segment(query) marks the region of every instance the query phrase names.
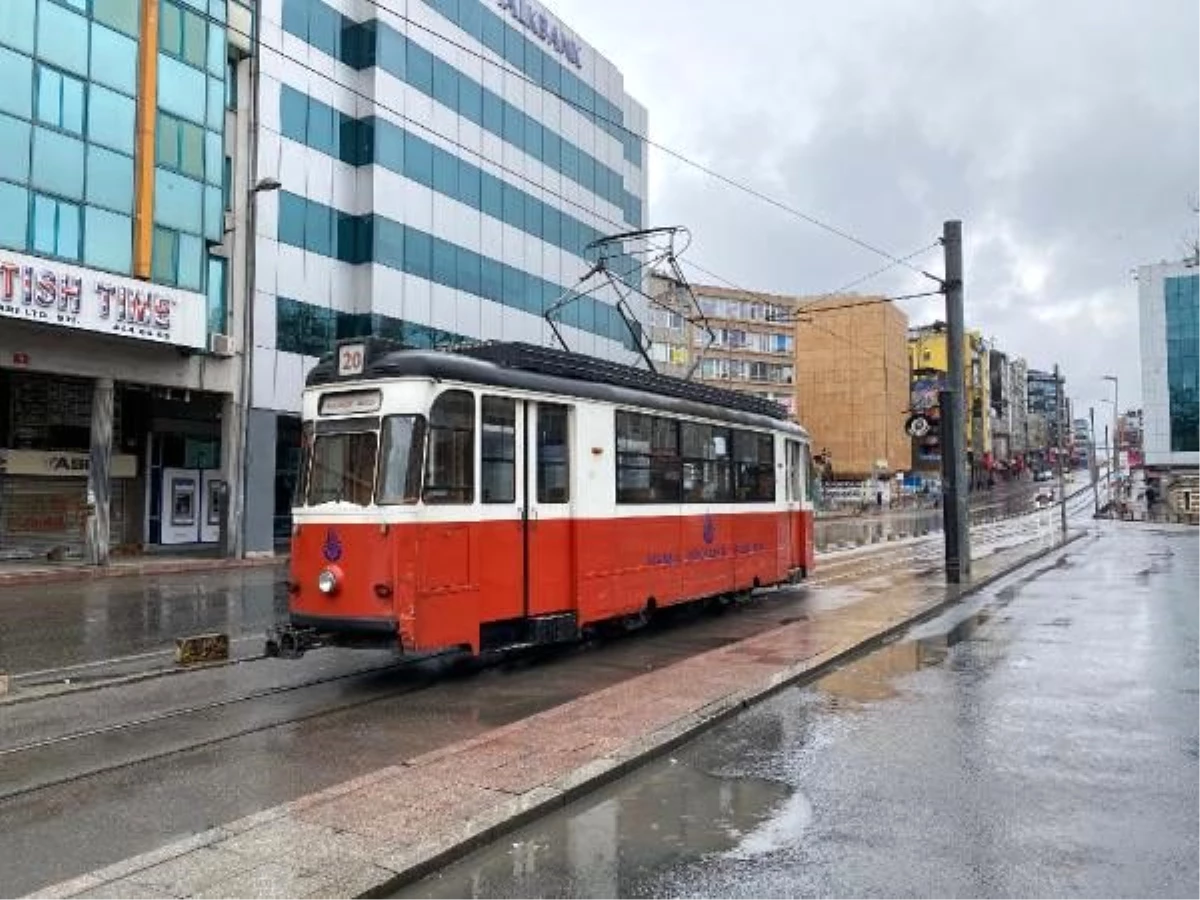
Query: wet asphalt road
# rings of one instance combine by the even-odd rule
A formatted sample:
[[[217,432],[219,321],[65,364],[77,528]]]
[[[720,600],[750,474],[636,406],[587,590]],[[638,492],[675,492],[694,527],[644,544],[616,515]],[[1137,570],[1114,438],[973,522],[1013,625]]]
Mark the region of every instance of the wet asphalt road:
[[[52,584],[0,587],[0,668],[25,685],[70,679],[78,681],[124,674],[170,665],[175,637],[218,631],[231,635],[235,658],[261,653],[264,630],[287,612],[283,566],[145,577],[127,577]],[[941,511],[935,508],[817,521],[816,545],[820,550],[884,542],[890,539],[941,530]],[[972,496],[973,517],[976,521],[1028,511],[1034,484],[1016,481]]]
[[[808,586],[773,593],[719,616],[684,610],[658,626],[619,640],[545,653],[486,670],[453,671],[445,661],[397,664],[389,654],[336,651],[316,652],[299,661],[262,660],[0,707],[0,895],[18,895],[295,798],[496,727],[659,667],[825,609],[866,600],[879,591],[928,591],[918,574],[936,568],[937,547],[892,546],[825,565],[820,578]]]
[[[806,688],[789,690],[625,779],[505,838],[397,895],[410,897],[799,896],[1198,896],[1197,584],[1200,577],[1196,529],[1102,524],[1097,538],[1075,543],[1060,564],[1010,578],[902,639]]]
[[[31,681],[58,676],[70,667],[83,666],[83,671],[64,673],[84,679],[88,665],[119,660],[137,667],[138,657],[155,656],[173,648],[175,637],[217,631],[251,638],[255,651],[261,650],[263,632],[287,606],[281,566],[146,577],[130,576],[73,582],[0,587],[0,669]]]
[[[482,671],[454,667],[447,661],[398,661],[389,654],[331,650],[313,653],[299,661],[257,660],[0,707],[0,894],[19,894],[61,880],[491,729],[647,671],[789,622],[899,592],[940,592],[941,546],[935,538],[826,556],[819,574],[804,587],[771,593],[719,616],[684,609],[657,626],[622,639],[549,652]],[[1027,521],[978,528],[978,554],[1044,541],[1049,533],[1045,514]]]

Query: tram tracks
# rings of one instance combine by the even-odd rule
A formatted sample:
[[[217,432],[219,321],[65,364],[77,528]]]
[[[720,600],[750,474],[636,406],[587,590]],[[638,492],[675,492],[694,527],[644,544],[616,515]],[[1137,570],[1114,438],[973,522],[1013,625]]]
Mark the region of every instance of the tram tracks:
[[[390,665],[361,667],[352,671],[271,687],[196,704],[174,707],[103,725],[65,732],[0,748],[0,802],[32,792],[183,753],[272,729],[375,704],[417,691],[447,677],[447,673],[429,671],[410,684],[379,686],[366,697],[360,694],[341,701],[314,703],[310,709],[280,709],[276,715],[266,714],[255,721],[189,738],[185,733],[206,721],[221,724],[220,715],[240,706],[346,682],[444,662],[458,654],[443,654],[401,660]],[[150,752],[137,752],[136,732],[153,730],[160,745]],[[36,773],[57,762],[61,767],[51,777],[37,777]],[[170,728],[181,724],[183,734],[173,741]],[[90,765],[79,757],[105,760],[102,764]],[[80,753],[81,745],[90,744],[85,753]],[[36,757],[36,765],[25,764]]]
[[[267,731],[370,706],[425,689],[435,682],[443,684],[452,673],[446,663],[465,659],[460,654],[450,653],[366,666],[182,705],[174,705],[122,719],[66,730],[0,746],[0,801],[182,754]],[[853,578],[868,579],[880,574],[901,571],[917,579],[940,569],[941,549],[937,534],[916,540],[845,553],[823,561],[819,574],[807,583],[815,588]],[[971,529],[981,542],[1023,529],[1011,520]],[[395,674],[411,670],[416,677],[397,681]],[[23,732],[19,724],[10,731]]]

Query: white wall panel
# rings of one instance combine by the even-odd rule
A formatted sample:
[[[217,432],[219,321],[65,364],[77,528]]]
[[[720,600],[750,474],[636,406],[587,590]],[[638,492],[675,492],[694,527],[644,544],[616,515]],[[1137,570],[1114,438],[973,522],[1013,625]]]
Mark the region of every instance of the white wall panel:
[[[255,293],[255,302],[253,308],[253,338],[254,346],[258,348],[272,349],[276,347],[277,329],[277,299],[275,293],[260,290]]]
[[[436,328],[451,332],[455,331],[457,327],[457,308],[454,290],[439,284],[431,284],[431,301],[430,312],[427,323]]]
[[[299,354],[276,350],[275,409],[299,409],[303,390],[303,357]]]
[[[403,278],[404,291],[403,296],[403,318],[412,322],[427,324],[431,323],[432,293],[433,286],[429,281],[404,273]]]
[[[254,349],[251,368],[252,385],[251,404],[255,408],[275,409],[275,357],[278,351],[271,349]]]
[[[255,272],[254,270],[255,288],[259,291],[275,295],[278,287],[277,282],[279,263],[279,243],[271,238],[258,237],[256,243]]]
[[[278,295],[315,303],[319,301],[319,296],[309,296],[307,286],[307,278],[305,257],[307,253],[303,250],[286,244],[280,244],[276,269],[277,291]]]
[[[456,325],[451,330],[465,336],[478,339],[487,337],[487,332],[483,331],[481,307],[492,306],[490,302],[482,301],[477,297],[461,291],[454,291]]]

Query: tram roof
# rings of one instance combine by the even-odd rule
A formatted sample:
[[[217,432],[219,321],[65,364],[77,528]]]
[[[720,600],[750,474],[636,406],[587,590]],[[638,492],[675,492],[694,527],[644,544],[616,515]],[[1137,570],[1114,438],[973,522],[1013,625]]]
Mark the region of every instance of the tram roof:
[[[488,342],[447,350],[402,349],[390,341],[368,338],[341,343],[366,345],[362,374],[338,376],[337,353],[327,354],[307,376],[308,387],[393,378],[428,378],[519,389],[648,408],[678,414],[806,434],[802,427],[788,420],[785,408],[764,398],[702,384],[590,356],[518,342]]]

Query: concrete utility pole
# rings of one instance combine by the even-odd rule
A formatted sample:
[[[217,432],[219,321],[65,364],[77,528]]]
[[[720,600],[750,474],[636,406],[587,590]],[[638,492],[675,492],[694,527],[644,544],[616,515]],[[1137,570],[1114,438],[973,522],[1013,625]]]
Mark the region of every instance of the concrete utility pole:
[[[1061,528],[1065,540],[1067,529],[1066,494],[1065,483],[1064,458],[1064,439],[1065,435],[1064,414],[1065,409],[1064,382],[1060,375],[1059,364],[1054,365],[1054,374],[1056,390],[1057,451],[1057,467]]]
[[[85,555],[91,565],[102,567],[109,565],[110,530],[111,468],[114,399],[114,381],[110,378],[99,378],[94,383],[90,427],[90,445],[87,489],[88,513],[85,534]]]
[[[961,221],[953,220],[944,223],[943,239],[946,278],[945,282],[946,302],[948,377],[947,391],[940,392],[939,402],[942,413],[942,439],[943,513],[945,544],[945,569],[948,582],[959,583],[970,575],[970,555],[969,512],[965,450],[963,446],[966,430],[966,407],[964,361],[964,305]]]

